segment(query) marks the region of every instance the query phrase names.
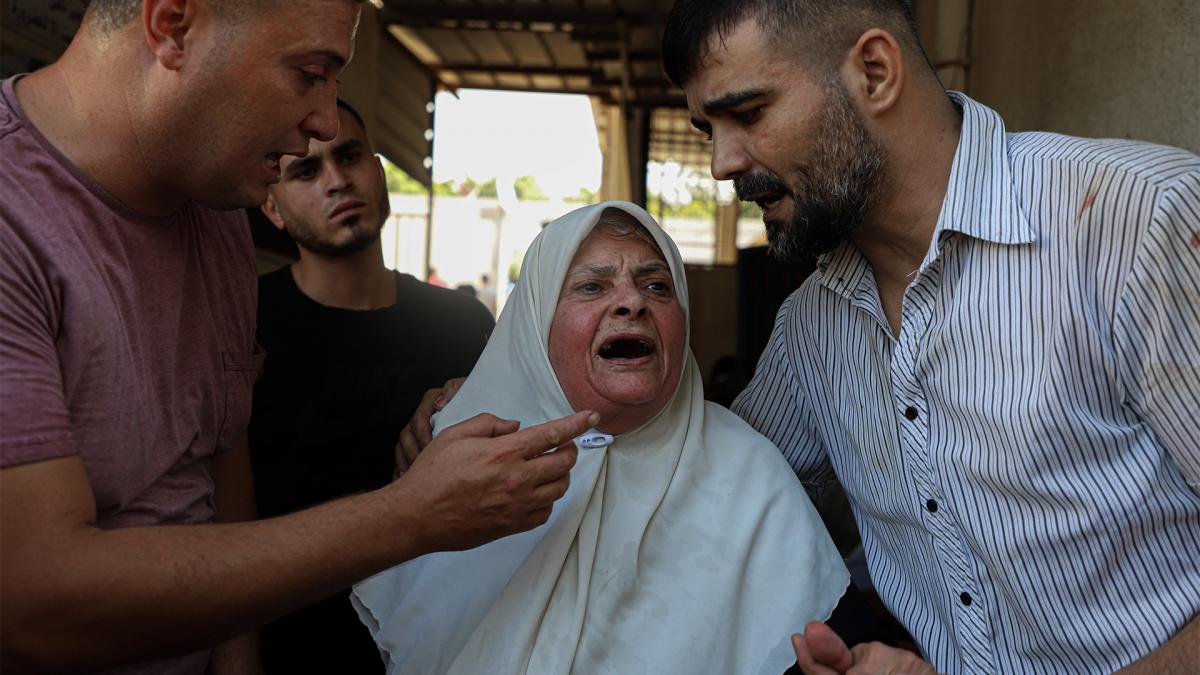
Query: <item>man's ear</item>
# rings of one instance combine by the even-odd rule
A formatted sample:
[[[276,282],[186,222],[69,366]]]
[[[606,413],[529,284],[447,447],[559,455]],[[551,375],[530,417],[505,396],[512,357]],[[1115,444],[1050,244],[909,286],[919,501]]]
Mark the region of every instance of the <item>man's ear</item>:
[[[186,60],[189,32],[193,30],[202,8],[197,0],[146,0],[143,4],[142,23],[147,44],[159,63],[169,70],[179,70]]]
[[[895,37],[885,30],[878,28],[871,28],[862,35],[848,54],[843,66],[843,74],[852,97],[862,106],[863,112],[872,117],[883,114],[896,105],[906,83],[907,73],[903,53]]]
[[[385,186],[387,185],[387,175],[382,162],[379,156],[373,154],[372,156],[374,159],[378,169],[380,177],[382,181]]]
[[[286,231],[283,219],[279,213],[277,206],[274,199],[273,195],[268,192],[268,196],[266,200],[260,207],[261,210],[277,229],[281,231]]]

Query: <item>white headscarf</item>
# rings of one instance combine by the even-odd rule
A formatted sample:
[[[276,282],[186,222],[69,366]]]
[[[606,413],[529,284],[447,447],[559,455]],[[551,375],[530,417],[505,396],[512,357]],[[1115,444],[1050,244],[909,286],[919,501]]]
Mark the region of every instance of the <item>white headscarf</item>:
[[[848,573],[810,501],[777,448],[729,411],[703,400],[701,376],[689,349],[675,396],[654,420],[617,438],[606,450],[581,448],[569,488],[544,526],[464,552],[432,554],[375,575],[355,586],[351,598],[382,651],[390,673],[531,675],[580,674],[758,673],[779,675],[795,661],[788,637],[812,620],[826,620],[848,584]],[[676,293],[686,317],[689,305],[683,265],[675,245],[643,209],[626,202],[608,202],[576,210],[551,223],[534,241],[525,258],[520,279],[480,359],[464,386],[436,422],[437,431],[484,411],[529,425],[572,413],[549,362],[547,344],[561,285],[575,253],[607,207],[615,207],[634,215],[654,237],[670,266]]]

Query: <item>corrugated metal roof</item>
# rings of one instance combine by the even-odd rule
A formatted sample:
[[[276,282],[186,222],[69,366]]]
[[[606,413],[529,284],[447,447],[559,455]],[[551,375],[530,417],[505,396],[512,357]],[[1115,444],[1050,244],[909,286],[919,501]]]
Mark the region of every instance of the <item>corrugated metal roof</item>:
[[[443,89],[467,87],[595,95],[608,103],[620,102],[647,107],[684,107],[683,95],[665,79],[661,71],[659,55],[662,28],[672,0],[385,0],[382,16],[392,34],[422,62]]]
[[[649,151],[649,160],[657,162],[674,162],[688,168],[707,174],[711,163],[711,144],[691,125],[690,115],[686,109],[670,108],[660,108],[652,112]]]

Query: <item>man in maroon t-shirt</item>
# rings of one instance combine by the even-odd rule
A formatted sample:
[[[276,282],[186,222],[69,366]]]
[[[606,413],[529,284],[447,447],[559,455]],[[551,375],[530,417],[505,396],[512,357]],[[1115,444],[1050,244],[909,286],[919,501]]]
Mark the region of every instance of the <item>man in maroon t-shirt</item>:
[[[278,177],[279,156],[305,153],[310,137],[328,141],[337,132],[336,77],[350,57],[359,8],[356,0],[93,0],[79,32],[58,63],[0,86],[0,380],[0,664],[4,672],[94,670],[141,662],[123,672],[202,673],[209,659],[207,648],[392,565],[431,551],[465,548],[545,522],[553,501],[563,494],[576,453],[569,440],[589,427],[590,412],[515,433],[516,425],[483,415],[441,435],[396,483],[282,518],[220,525],[253,514],[244,431],[261,354],[254,341],[255,285],[253,253],[243,215],[221,210],[260,204]]]

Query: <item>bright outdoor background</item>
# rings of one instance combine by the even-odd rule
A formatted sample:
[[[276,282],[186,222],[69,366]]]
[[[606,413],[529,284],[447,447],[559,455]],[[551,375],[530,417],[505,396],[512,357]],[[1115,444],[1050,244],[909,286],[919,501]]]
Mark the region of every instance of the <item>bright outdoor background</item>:
[[[429,266],[452,287],[467,284],[480,289],[482,275],[488,275],[496,288],[498,307],[502,307],[510,282],[515,281],[526,249],[544,224],[573,209],[597,201],[603,163],[591,102],[587,96],[463,89],[456,95],[442,91],[435,99],[433,216]],[[716,199],[733,199],[732,186],[714,182],[707,171],[686,170],[674,162],[650,162],[647,174],[648,210],[673,235],[689,265],[714,263]],[[385,160],[393,216],[383,232],[384,257],[388,267],[426,279],[425,254],[429,195],[422,185]],[[738,228],[738,247],[765,242],[757,206],[743,205]]]

